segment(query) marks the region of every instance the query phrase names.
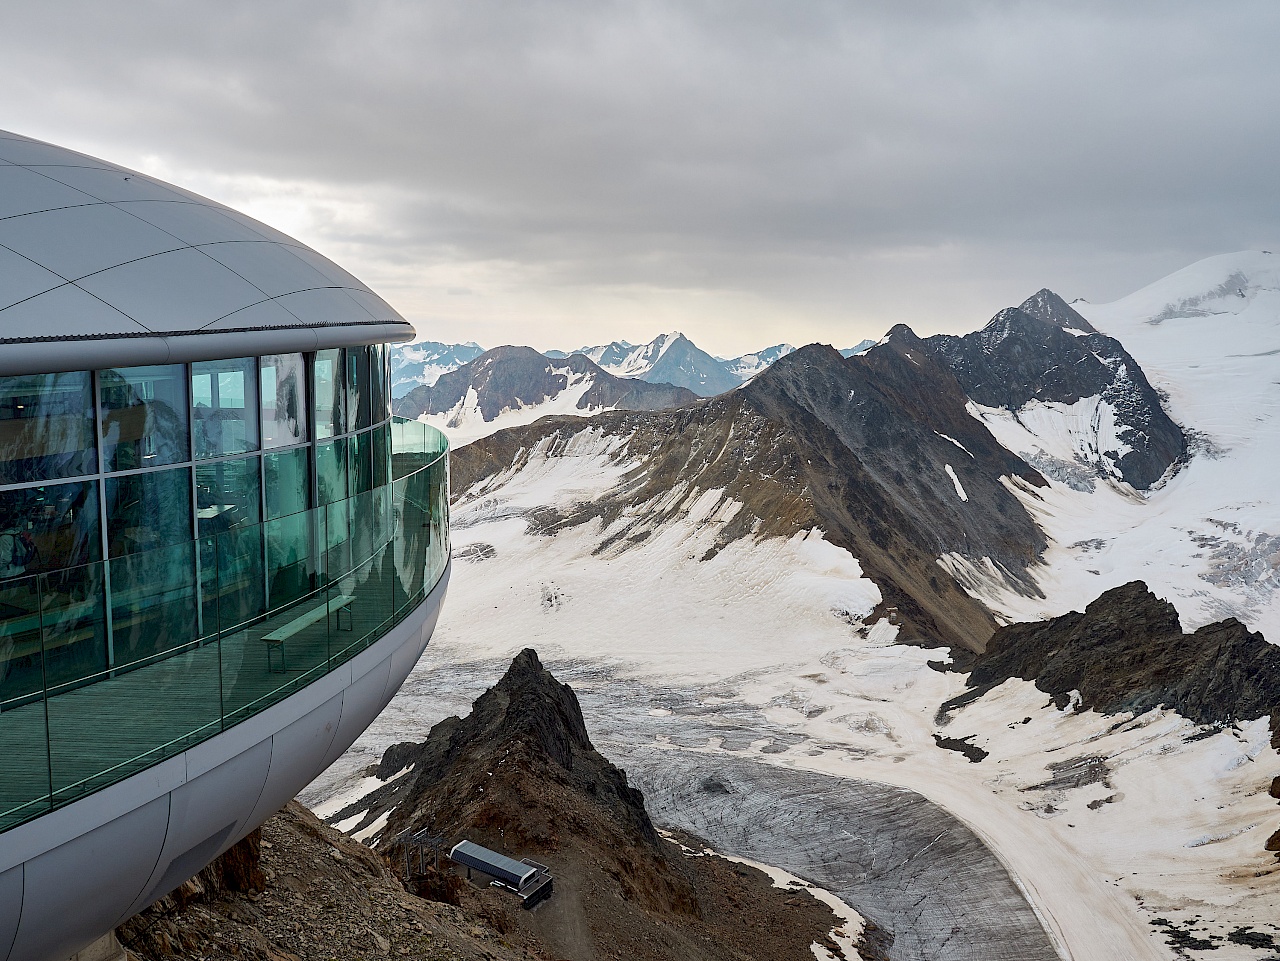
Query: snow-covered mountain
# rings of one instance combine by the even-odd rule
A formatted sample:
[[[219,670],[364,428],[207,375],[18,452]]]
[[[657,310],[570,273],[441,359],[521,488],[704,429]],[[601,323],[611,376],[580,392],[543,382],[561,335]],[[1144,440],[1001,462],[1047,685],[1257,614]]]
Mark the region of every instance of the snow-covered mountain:
[[[1280,811],[1268,790],[1280,768],[1273,746],[1274,652],[1265,646],[1280,612],[1280,256],[1251,251],[1207,259],[1111,304],[1071,304],[1043,291],[963,338],[919,338],[905,326],[853,357],[811,346],[781,359],[741,389],[667,411],[605,413],[588,421],[550,420],[497,433],[453,456],[455,568],[448,605],[433,643],[438,663],[507,658],[527,644],[599,681],[609,747],[672,819],[685,810],[665,773],[676,767],[709,809],[703,830],[714,843],[769,846],[788,870],[872,899],[880,861],[853,858],[848,874],[829,856],[884,828],[878,814],[821,825],[798,846],[794,826],[823,795],[874,782],[912,789],[954,814],[996,851],[1065,955],[1081,961],[1188,958],[1206,961],[1259,956],[1250,945],[1280,943],[1280,872],[1273,852]],[[759,816],[743,829],[724,813],[743,800],[725,770],[761,769],[761,784],[809,771],[824,775],[784,798],[786,832]],[[915,915],[867,912],[889,930],[914,931]],[[959,937],[929,957],[975,958]],[[394,714],[401,726],[431,703],[423,695]],[[929,858],[952,857],[942,830],[928,841]]]
[[[594,347],[584,347],[572,352],[588,357],[603,369],[616,376],[637,379],[652,383],[665,383],[687,388],[700,396],[712,396],[737,386],[743,381],[729,372],[726,362],[718,360],[700,349],[681,333],[677,331],[660,335],[649,343],[637,346],[621,340]]]
[[[728,371],[741,382],[747,381],[775,362],[782,357],[794,352],[796,348],[789,344],[783,343],[766,349],[723,361]]]
[[[1162,409],[1160,397],[1120,342],[1101,333],[1053,292],[1043,289],[1018,307],[1000,311],[982,330],[960,337],[938,334],[924,340],[925,345],[951,369],[975,406],[977,416],[994,421],[1012,421],[1041,439],[1030,448],[1017,451],[1042,471],[1073,483],[1092,484],[1096,475],[1109,475],[1144,491],[1159,481],[1186,453],[1184,434]]]
[[[395,411],[401,416],[423,420],[444,431],[455,448],[507,427],[531,423],[543,417],[559,414],[589,417],[607,410],[650,410],[694,402],[697,396],[682,388],[616,377],[604,371],[582,354],[554,360],[526,347],[503,346],[484,353],[471,362],[440,375],[433,384],[419,386],[395,403]]]
[[[875,346],[877,341],[870,339],[865,339],[853,347],[841,349],[840,354],[846,358],[863,352]]]
[[[418,386],[434,384],[439,376],[472,361],[483,353],[483,348],[473,342],[462,344],[445,344],[432,341],[423,341],[390,348],[391,388],[393,400],[402,397]]]
[[[700,396],[713,396],[738,386],[781,357],[795,350],[791,345],[781,344],[756,352],[725,360],[706,353],[679,331],[659,335],[648,344],[634,345],[622,340],[592,347],[583,347],[571,352],[588,357],[606,371],[620,377],[634,378],[653,383],[666,383],[687,388]],[[548,351],[547,356],[555,358],[570,356],[558,351]]]
[[[1184,621],[1194,627],[1231,615],[1264,632],[1280,614],[1280,489],[1275,482],[1280,463],[1280,256],[1256,251],[1217,256],[1192,265],[1114,303],[1073,305],[1094,327],[1122,342],[1156,390],[1167,396],[1168,413],[1189,437],[1186,465],[1139,498],[1125,486],[1099,484],[1094,488],[1056,479],[1032,507],[1051,542],[1040,583],[1048,603],[1033,604],[1005,593],[983,576],[972,587],[1008,617],[1027,620],[1069,610],[1100,591],[1139,577],[1175,604]],[[1010,450],[1031,451],[1046,444],[1053,433],[1030,421],[988,416],[984,421]]]

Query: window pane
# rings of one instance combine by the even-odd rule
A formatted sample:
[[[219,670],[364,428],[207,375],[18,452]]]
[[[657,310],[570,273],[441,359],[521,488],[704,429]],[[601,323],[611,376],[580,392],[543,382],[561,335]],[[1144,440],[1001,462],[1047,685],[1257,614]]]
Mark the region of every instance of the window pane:
[[[41,638],[40,597],[37,577],[23,577],[0,584],[0,706],[9,701],[16,702],[23,698],[42,691],[44,681]]]
[[[121,471],[177,463],[188,459],[188,382],[184,364],[103,370],[99,372],[104,464],[107,471]]]
[[[192,541],[190,471],[186,468],[105,479],[110,566],[110,601],[113,630],[113,666],[121,667],[183,645],[197,637],[194,547]]]
[[[316,445],[316,464],[317,496],[319,505],[326,505],[345,499],[348,495],[348,483],[346,457],[348,441],[344,438]]]
[[[201,537],[218,534],[235,527],[257,524],[260,519],[260,488],[257,457],[197,465],[196,470],[196,497],[198,528]]]
[[[50,689],[69,684],[102,671],[107,668],[107,646],[105,600],[103,577],[105,565],[99,562],[51,572],[41,576],[42,618],[44,636],[46,683]]]
[[[339,349],[320,350],[315,354],[314,373],[315,406],[314,411],[315,435],[317,439],[329,437],[345,432],[345,400],[343,351]]]
[[[262,419],[262,445],[264,449],[294,445],[308,441],[305,365],[302,354],[266,355],[260,359]]]
[[[203,608],[202,634],[229,630],[264,611],[263,554],[260,508],[259,458],[253,457],[196,466],[197,521],[201,547],[200,561]]]
[[[101,549],[96,482],[74,482],[25,489],[0,491],[0,579],[76,566],[100,559]]]
[[[380,423],[388,418],[388,387],[389,381],[386,368],[387,358],[387,352],[386,345],[378,344],[370,348],[370,393],[372,405],[372,422]]]
[[[304,447],[282,452],[265,455],[263,459],[265,474],[266,513],[269,520],[306,510],[309,506],[309,450]]]
[[[195,563],[193,544],[189,539],[182,544],[114,558],[110,563],[110,587],[114,666],[123,667],[182,646],[197,638],[196,617]]]
[[[314,541],[312,532],[313,512],[308,511],[268,521],[265,526],[267,542],[267,583],[270,609],[278,608],[312,591],[316,566],[312,557]]]
[[[351,437],[348,442],[350,475],[350,484],[349,491],[352,496],[370,490],[373,485],[371,452],[373,432],[365,432]]]
[[[186,468],[106,479],[109,554],[113,557],[155,550],[177,544],[190,544],[192,538],[190,472]]]
[[[373,487],[381,487],[387,485],[390,481],[390,424],[384,424],[372,431],[373,445]]]
[[[0,483],[15,483],[97,473],[96,452],[94,445],[91,375],[87,372],[13,377],[0,377]]]
[[[349,429],[354,431],[370,427],[371,403],[370,394],[369,349],[365,347],[353,347],[346,350],[347,386],[347,404]]]
[[[258,403],[255,361],[251,358],[193,363],[191,372],[192,394],[192,419],[196,458],[215,457],[258,450]]]

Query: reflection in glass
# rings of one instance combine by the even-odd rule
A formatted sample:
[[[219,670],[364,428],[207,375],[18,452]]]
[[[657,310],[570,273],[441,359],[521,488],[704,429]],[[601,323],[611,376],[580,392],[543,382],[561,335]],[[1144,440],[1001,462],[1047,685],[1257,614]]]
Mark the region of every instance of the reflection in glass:
[[[388,418],[388,391],[389,379],[387,367],[387,350],[385,344],[376,344],[369,348],[370,352],[370,394],[372,405],[372,423],[380,423]]]
[[[7,578],[84,564],[100,558],[101,546],[98,515],[97,482],[88,481],[0,491],[0,580]]]
[[[339,438],[333,441],[316,445],[316,470],[318,515],[321,526],[320,535],[325,555],[325,570],[331,573],[346,568],[346,544],[348,532],[346,499],[349,491],[347,465],[348,438]]]
[[[188,543],[192,540],[190,470],[180,469],[109,478],[104,481],[108,516],[107,524],[109,552],[112,557],[151,551],[174,544]]]
[[[254,358],[200,362],[192,364],[191,381],[193,433],[196,459],[248,452],[259,449],[257,423],[258,389]]]
[[[43,684],[43,666],[41,641],[39,591],[37,577],[25,577],[0,584],[0,705],[41,691]]]
[[[303,355],[295,353],[263,356],[260,361],[262,420],[262,448],[267,449],[296,445],[308,440],[305,366]]]
[[[347,438],[340,438],[334,441],[316,444],[316,460],[317,504],[326,505],[345,499],[348,495],[347,454]]]
[[[258,457],[197,465],[196,470],[196,513],[201,546],[200,555],[204,634],[228,630],[262,613],[264,604],[262,529],[259,525],[261,495]]]
[[[373,484],[375,488],[382,487],[390,482],[390,425],[384,424],[372,431]]]
[[[371,406],[370,392],[369,351],[367,347],[355,347],[346,349],[346,367],[347,405],[349,430],[360,430],[370,426]]]
[[[372,442],[373,431],[352,435],[348,441],[350,477],[350,492],[353,496],[370,490],[373,485]]]
[[[343,350],[336,348],[316,352],[314,359],[313,377],[315,402],[314,407],[315,434],[317,439],[330,437],[345,432],[346,428]]]
[[[111,616],[113,636],[113,667],[120,668],[185,645],[198,636],[196,618],[195,559],[192,541],[160,549],[114,558],[110,563],[111,593]]]
[[[44,636],[46,683],[52,689],[60,685],[69,685],[105,670],[107,666],[107,641],[105,604],[104,565],[99,562],[43,574],[39,579],[42,601],[42,624]]]
[[[17,483],[96,473],[91,375],[87,372],[0,377],[0,483]]]
[[[309,496],[309,452],[305,447],[268,455],[263,458],[266,500],[267,576],[268,607],[274,609],[308,593],[312,588],[315,569],[312,559],[313,541],[311,512],[307,511]]]
[[[188,460],[188,386],[184,364],[102,370],[98,373],[99,385],[104,466],[109,472],[161,466]]]

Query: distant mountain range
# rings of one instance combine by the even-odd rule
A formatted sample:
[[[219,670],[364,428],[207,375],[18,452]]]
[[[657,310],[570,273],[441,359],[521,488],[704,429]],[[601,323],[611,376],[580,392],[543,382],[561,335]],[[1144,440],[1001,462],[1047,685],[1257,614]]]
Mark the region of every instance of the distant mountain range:
[[[475,359],[485,351],[473,342],[462,344],[447,344],[431,341],[422,341],[393,348],[391,352],[391,391],[393,399],[402,397],[418,386],[434,384],[438,377]]]
[[[399,416],[423,419],[446,432],[455,447],[504,428],[528,423],[555,413],[589,416],[610,410],[651,410],[694,403],[699,397],[683,387],[618,377],[602,369],[584,354],[552,359],[527,347],[503,346],[485,352],[471,362],[440,375],[433,384],[420,385],[393,403]]]
[[[679,331],[660,335],[647,344],[637,345],[621,340],[602,345],[582,347],[572,351],[547,350],[543,356],[556,360],[578,355],[587,357],[604,371],[614,376],[687,388],[699,396],[711,396],[738,387],[780,358],[794,351],[794,346],[783,343],[755,352],[728,359],[712,356],[699,348]],[[424,341],[397,348],[392,351],[392,397],[401,399],[417,386],[432,386],[440,376],[474,360],[486,351],[475,343],[452,344]],[[872,347],[875,341],[865,340],[857,346],[840,351],[845,357]]]

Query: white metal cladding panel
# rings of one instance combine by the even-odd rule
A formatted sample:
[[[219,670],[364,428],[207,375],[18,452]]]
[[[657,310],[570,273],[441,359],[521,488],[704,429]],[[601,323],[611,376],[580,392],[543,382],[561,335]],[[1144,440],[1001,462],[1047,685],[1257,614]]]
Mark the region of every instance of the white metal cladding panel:
[[[139,895],[157,863],[168,820],[169,798],[165,795],[92,832],[85,834],[26,863],[22,914],[11,956],[28,960],[67,958],[118,924],[122,908]]]
[[[19,865],[0,873],[0,958],[7,958],[20,920],[23,900],[23,865]]]
[[[134,900],[114,922],[119,924],[172,890],[252,829],[249,820],[268,775],[271,758],[271,744],[265,741],[208,772],[189,781],[172,792],[164,844],[152,873]]]
[[[212,330],[296,327],[317,329],[388,324],[400,328],[390,339],[408,339],[414,331],[398,314],[349,273],[293,239],[238,212],[139,173],[61,148],[0,131],[0,342],[56,342],[76,338],[193,334]]]

